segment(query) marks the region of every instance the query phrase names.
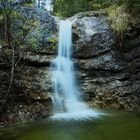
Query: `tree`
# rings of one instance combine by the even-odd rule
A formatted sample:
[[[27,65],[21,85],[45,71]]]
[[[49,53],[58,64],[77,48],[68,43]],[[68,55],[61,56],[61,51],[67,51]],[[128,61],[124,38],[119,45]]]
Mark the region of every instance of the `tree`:
[[[11,48],[12,52],[11,61],[12,65],[11,66],[11,72],[10,81],[6,95],[5,101],[4,102],[1,108],[0,112],[0,116],[2,115],[10,95],[13,85],[14,82],[15,68],[16,67],[18,62],[19,62],[19,58],[18,60],[15,59],[15,55],[17,51],[18,52],[19,47],[24,44],[27,36],[31,30],[33,25],[33,22],[30,20],[25,18],[20,12],[16,10],[17,6],[17,4],[12,0],[0,0],[0,3],[2,10],[4,24],[3,25],[5,37],[4,40],[7,47]]]

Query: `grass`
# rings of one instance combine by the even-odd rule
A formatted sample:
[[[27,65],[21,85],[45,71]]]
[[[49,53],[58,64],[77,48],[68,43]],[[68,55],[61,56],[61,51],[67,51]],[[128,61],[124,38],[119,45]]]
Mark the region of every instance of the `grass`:
[[[22,3],[21,6],[30,7],[34,7],[34,3]]]
[[[111,25],[112,29],[118,33],[119,36],[120,34],[121,38],[126,30],[127,31],[129,27],[129,22],[131,17],[127,10],[127,5],[125,4],[120,5],[122,6],[118,6],[117,4],[113,4],[115,5],[111,6],[108,8],[106,10],[109,16],[109,20],[111,21]]]

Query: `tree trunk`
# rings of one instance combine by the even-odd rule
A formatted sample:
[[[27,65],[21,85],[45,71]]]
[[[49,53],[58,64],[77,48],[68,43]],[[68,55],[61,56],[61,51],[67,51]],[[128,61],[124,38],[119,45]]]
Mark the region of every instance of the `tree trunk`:
[[[11,47],[10,40],[10,36],[9,27],[10,29],[9,25],[10,19],[8,14],[6,12],[5,15],[4,22],[5,26],[4,24],[5,28],[5,41],[9,47],[10,45]]]
[[[7,34],[7,17],[6,15],[4,19],[5,29],[5,41],[6,43],[8,39]]]
[[[15,62],[15,48],[13,45],[12,50],[12,64],[11,73],[10,82],[6,95],[5,100],[0,110],[0,117],[1,117],[7,104],[9,97],[10,94],[13,86],[14,78]]]

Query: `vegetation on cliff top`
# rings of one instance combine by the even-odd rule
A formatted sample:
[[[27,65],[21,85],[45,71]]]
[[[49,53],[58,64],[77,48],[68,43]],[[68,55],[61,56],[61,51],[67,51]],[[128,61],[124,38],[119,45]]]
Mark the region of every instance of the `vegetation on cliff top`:
[[[95,10],[105,9],[111,6],[116,5],[120,6],[124,4],[127,4],[128,5],[128,9],[131,9],[132,10],[140,8],[140,1],[138,0],[58,0],[60,1],[56,0],[53,0],[53,3],[54,7],[53,12],[56,16],[69,17],[79,12]]]
[[[54,5],[54,9],[53,12],[56,16],[65,17],[69,17],[79,12],[87,11],[98,10],[104,9],[107,13],[109,17],[109,19],[111,23],[111,28],[116,32],[117,36],[121,43],[124,39],[128,30],[129,32],[131,29],[131,27],[133,27],[137,24],[140,19],[139,15],[138,17],[140,10],[140,1],[138,0],[68,0],[70,1],[64,0],[58,0],[60,1],[55,0],[53,1]]]
[[[117,34],[118,38],[122,43],[125,37],[127,32],[129,32],[132,28],[133,26],[134,28],[137,23],[138,20],[139,22],[140,16],[139,18],[138,14],[140,11],[140,4],[139,6],[140,2],[136,0],[133,1],[133,4],[131,0],[123,1],[120,3],[116,3],[112,5],[107,8],[106,7],[107,14],[108,12],[109,19],[111,22],[111,27]]]

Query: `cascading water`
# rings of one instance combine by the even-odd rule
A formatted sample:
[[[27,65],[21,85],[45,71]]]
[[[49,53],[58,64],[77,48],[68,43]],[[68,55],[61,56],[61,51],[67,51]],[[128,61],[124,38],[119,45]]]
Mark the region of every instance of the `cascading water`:
[[[53,11],[53,9],[52,0],[46,0],[45,3],[45,7],[44,8],[48,11]]]
[[[35,0],[36,5],[38,8],[42,8],[45,9],[50,12],[54,10],[53,9],[52,0]]]
[[[92,117],[98,117],[99,113],[90,109],[89,108],[86,104],[82,102],[77,93],[79,92],[76,87],[75,85],[75,81],[74,66],[71,58],[72,46],[72,23],[69,21],[65,20],[60,22],[59,36],[58,55],[52,62],[53,72],[53,76],[52,80],[54,84],[54,97],[53,95],[54,115],[50,118],[57,119],[73,119],[77,120],[82,119],[88,119]]]

